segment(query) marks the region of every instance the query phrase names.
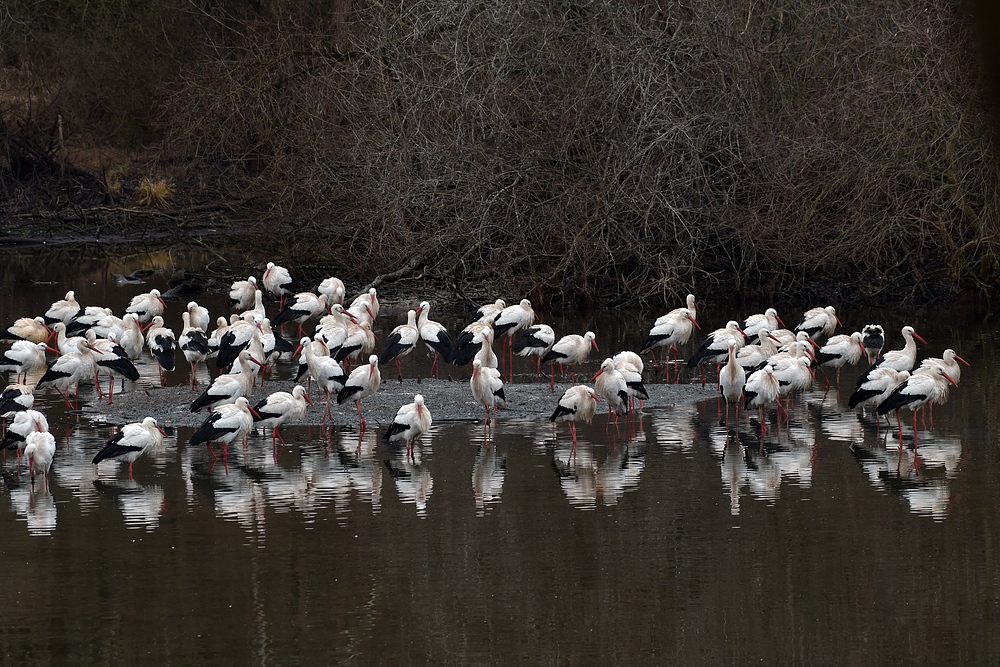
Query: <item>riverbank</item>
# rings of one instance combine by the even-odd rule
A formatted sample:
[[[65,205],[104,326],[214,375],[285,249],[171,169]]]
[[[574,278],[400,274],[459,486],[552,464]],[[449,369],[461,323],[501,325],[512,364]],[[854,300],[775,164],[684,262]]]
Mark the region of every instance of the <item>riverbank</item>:
[[[394,379],[384,380],[377,394],[362,400],[362,410],[369,426],[382,426],[390,423],[399,407],[412,401],[415,393],[422,394],[435,422],[483,420],[484,410],[473,398],[467,381],[441,379],[405,380],[401,383]],[[190,412],[189,405],[199,394],[186,387],[173,387],[141,389],[116,395],[112,406],[99,402],[85,405],[81,410],[90,418],[116,424],[139,421],[148,416],[154,416],[162,427],[196,427],[208,416],[204,410],[196,414]],[[552,391],[545,381],[537,383],[516,383],[506,385],[507,407],[499,413],[499,420],[526,418],[547,419],[570,383],[557,383]],[[713,398],[716,394],[712,383],[703,386],[699,384],[647,384],[650,400],[643,402],[643,409],[656,409]],[[337,406],[334,396],[332,400],[333,426],[348,426],[358,424],[358,416],[353,402]],[[253,405],[275,391],[290,391],[294,382],[267,382],[264,388],[256,387],[251,399]],[[319,425],[324,409],[323,400],[313,392],[315,406],[309,408],[306,419],[287,424]],[[606,413],[607,405],[603,401],[598,404],[598,414]]]

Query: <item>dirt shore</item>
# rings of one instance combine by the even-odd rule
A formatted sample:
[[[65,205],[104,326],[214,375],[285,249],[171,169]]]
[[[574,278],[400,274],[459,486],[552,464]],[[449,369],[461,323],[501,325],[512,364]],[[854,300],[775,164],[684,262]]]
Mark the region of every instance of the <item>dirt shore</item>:
[[[413,400],[414,393],[422,394],[436,422],[482,420],[484,409],[473,399],[467,380],[425,379],[424,380],[384,381],[376,394],[362,401],[362,410],[369,425],[383,425],[390,422],[400,406]],[[89,416],[115,424],[139,421],[147,416],[154,416],[162,427],[195,427],[205,419],[207,412],[191,413],[188,407],[198,394],[185,387],[166,387],[137,390],[116,395],[114,405],[108,406],[101,402],[86,405],[82,410]],[[515,383],[506,385],[507,407],[499,415],[500,420],[519,418],[548,418],[569,383],[557,383],[553,391],[544,383]],[[702,400],[715,396],[714,386],[697,384],[647,384],[650,399],[643,404],[644,409],[659,408]],[[334,397],[333,425],[354,425],[359,418],[352,402],[337,406]],[[252,397],[252,405],[274,391],[290,391],[294,384],[287,382],[268,382],[264,388],[257,387]],[[314,407],[309,408],[306,419],[289,424],[318,425],[323,413],[323,402],[313,393]],[[607,411],[606,402],[598,403],[598,415]]]

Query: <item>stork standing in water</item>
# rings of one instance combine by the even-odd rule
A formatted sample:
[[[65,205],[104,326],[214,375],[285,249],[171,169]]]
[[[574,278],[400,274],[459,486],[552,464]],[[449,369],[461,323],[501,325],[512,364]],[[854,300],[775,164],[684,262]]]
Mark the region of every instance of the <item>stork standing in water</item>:
[[[888,351],[879,356],[866,373],[862,374],[855,384],[860,387],[870,376],[875,369],[885,367],[892,368],[898,371],[911,371],[915,363],[917,350],[915,339],[925,344],[927,342],[909,325],[902,327],[901,332],[905,342],[902,349]]]
[[[33,387],[23,384],[14,384],[6,387],[0,393],[0,417],[8,417],[17,412],[28,410],[34,407]]]
[[[317,289],[319,293],[327,296],[327,302],[331,307],[335,304],[342,304],[346,293],[344,284],[342,280],[336,277],[331,276],[323,280],[319,285]]]
[[[26,381],[28,374],[42,370],[46,365],[45,351],[58,352],[44,342],[34,343],[24,340],[20,340],[13,343],[13,345],[0,356],[0,371],[16,371],[16,383]]]
[[[863,337],[862,342],[867,358],[869,365],[873,364],[880,354],[884,346],[885,342],[884,330],[881,324],[868,324],[863,327],[862,332]]]
[[[212,441],[222,444],[224,466],[226,463],[229,445],[236,440],[245,438],[252,429],[254,413],[246,397],[241,396],[233,403],[228,403],[216,406],[199,428],[191,437],[187,445],[191,447],[204,443],[213,458],[213,462],[219,460],[211,446]]]
[[[233,282],[229,294],[229,299],[228,303],[230,307],[238,312],[243,312],[253,307],[255,303],[255,295],[258,290],[256,277],[250,275],[247,280]]]
[[[555,333],[551,326],[544,324],[536,324],[522,330],[519,337],[511,347],[512,352],[524,357],[532,356],[536,357],[536,379],[541,376],[541,358],[551,349],[555,342]]]
[[[594,375],[592,379],[596,393],[606,400],[608,407],[608,427],[613,417],[617,429],[618,415],[626,415],[629,410],[630,397],[624,376],[616,369],[614,359],[606,358],[602,363],[600,368]]]
[[[767,308],[764,313],[751,315],[747,317],[742,328],[745,336],[751,340],[758,335],[760,331],[765,329],[769,332],[785,326],[785,324],[777,314],[776,308]]]
[[[744,388],[744,410],[758,407],[761,431],[761,448],[763,448],[763,436],[767,432],[764,407],[771,402],[776,402],[779,392],[779,379],[775,377],[774,369],[767,363],[762,369],[755,371],[748,376]]]
[[[0,442],[0,449],[6,451],[12,449],[17,449],[17,470],[20,475],[22,453],[25,448],[27,436],[36,431],[48,431],[49,427],[46,417],[39,411],[30,408],[15,413],[13,421]]]
[[[18,319],[11,325],[0,331],[0,340],[26,340],[34,343],[47,342],[52,334],[51,330],[45,323],[43,317],[39,316],[32,318],[23,317]]]
[[[279,299],[279,310],[284,309],[286,298],[294,294],[297,289],[291,276],[286,268],[275,264],[274,262],[268,262],[262,280],[264,288],[276,298]]]
[[[46,324],[51,325],[57,322],[61,322],[68,325],[77,317],[83,314],[84,310],[80,305],[75,298],[75,292],[71,290],[66,293],[64,299],[54,302],[45,313],[43,317]]]
[[[843,366],[848,364],[857,365],[865,355],[865,349],[863,345],[863,333],[855,332],[849,335],[842,334],[830,337],[814,354],[817,365],[836,369],[838,386],[840,381],[840,373]],[[829,379],[824,373],[828,390],[831,386]]]
[[[686,306],[674,309],[656,319],[640,352],[641,354],[650,353],[654,363],[654,367],[659,368],[654,351],[656,347],[668,347],[668,355],[665,361],[669,361],[670,355],[676,358],[680,355],[677,346],[687,344],[695,328],[701,329],[697,322],[697,308],[694,294],[688,294],[686,298]]]
[[[737,423],[739,423],[740,405],[743,399],[744,387],[746,383],[746,371],[738,362],[736,356],[736,345],[734,341],[730,341],[728,348],[728,360],[725,366],[720,370],[719,383],[720,393],[726,404],[726,416],[727,438],[729,431],[729,407],[731,403],[736,403]]]
[[[133,478],[133,463],[143,455],[152,450],[158,449],[162,446],[163,438],[166,434],[158,425],[156,419],[152,417],[145,417],[142,422],[129,423],[122,427],[114,437],[109,440],[93,459],[95,465],[105,460],[120,460],[128,463],[129,479]]]
[[[195,301],[191,301],[187,303],[186,311],[189,315],[191,326],[201,330],[202,332],[206,332],[209,328],[211,324],[211,319],[208,309],[200,305]]]
[[[299,420],[305,417],[309,405],[312,405],[304,387],[296,384],[291,393],[282,391],[272,393],[256,405],[253,421],[263,428],[271,429],[272,443],[272,456],[276,464],[280,455],[276,442],[280,440],[282,449],[287,446],[280,433],[279,428],[288,419]]]
[[[36,384],[36,388],[50,384],[62,395],[68,408],[75,409],[79,406],[79,383],[82,378],[89,376],[95,366],[93,354],[96,350],[90,345],[86,339],[79,338],[77,342],[77,351],[65,354],[56,359]],[[75,387],[75,404],[69,400],[69,387]]]
[[[596,335],[591,331],[587,331],[584,335],[570,334],[559,339],[542,358],[540,363],[550,363],[550,389],[554,389],[554,364],[558,363],[560,367],[560,373],[564,373],[564,365],[568,364],[571,368],[571,382],[575,382],[575,368],[576,364],[585,362],[589,357],[591,349],[599,351],[596,341]]]
[[[451,363],[453,346],[452,341],[445,327],[438,322],[429,319],[430,303],[424,300],[420,305],[417,312],[418,317],[417,324],[421,339],[434,357],[430,372],[436,378],[439,358],[444,359],[446,363]]]
[[[689,367],[696,367],[706,362],[720,364],[727,359],[729,343],[733,342],[736,346],[737,351],[745,345],[746,339],[736,320],[730,320],[725,327],[711,332],[698,346],[688,362]],[[703,368],[702,373],[702,383],[707,382]]]
[[[135,314],[140,325],[148,324],[157,316],[162,316],[165,309],[166,305],[158,289],[152,289],[148,293],[144,293],[134,296],[131,300],[129,305],[125,310],[126,314],[132,313]]]
[[[497,315],[506,308],[506,302],[502,299],[497,298],[493,303],[482,304],[469,322],[489,322],[492,324]]]
[[[134,361],[138,359],[141,354],[145,344],[145,339],[138,321],[138,316],[134,313],[128,313],[122,318],[123,322],[123,333],[117,338],[118,342],[126,352],[130,360]]]
[[[554,424],[561,421],[567,422],[572,438],[572,447],[570,458],[575,456],[577,445],[576,422],[579,420],[589,424],[592,420],[595,412],[598,399],[594,389],[585,385],[574,385],[567,389],[559,400],[557,405],[549,419]]]
[[[288,300],[272,322],[273,326],[279,326],[287,322],[294,322],[298,324],[298,336],[303,337],[303,324],[309,319],[330,313],[328,305],[328,298],[324,293],[318,296],[310,292],[300,292]]]
[[[49,431],[36,431],[28,435],[25,440],[24,456],[29,460],[28,464],[32,486],[34,485],[36,473],[40,473],[43,477],[44,485],[48,486],[48,475],[56,449],[56,442],[54,437]]]
[[[506,406],[506,401],[503,383],[500,373],[497,369],[484,367],[479,359],[473,359],[473,373],[470,379],[470,388],[474,397],[485,409],[486,413],[484,427],[488,427],[491,423],[490,409],[498,410]]]
[[[338,395],[338,405],[348,400],[354,400],[358,412],[360,428],[363,432],[366,428],[366,422],[361,410],[361,400],[377,392],[381,382],[378,355],[370,355],[368,364],[361,365],[354,369]]]
[[[376,288],[372,287],[365,293],[358,295],[347,309],[352,315],[352,319],[357,323],[365,321],[370,325],[374,323],[377,318],[380,308]]]
[[[432,417],[426,406],[422,395],[416,394],[412,403],[408,403],[399,408],[393,421],[384,434],[383,439],[387,442],[392,442],[404,439],[407,455],[412,461],[413,457],[413,442],[429,431],[432,424]]]
[[[916,374],[929,374],[934,375],[938,369],[943,369],[952,382],[938,381],[939,388],[943,390],[935,400],[927,404],[930,414],[930,424],[933,428],[933,407],[935,403],[942,404],[947,402],[951,385],[958,386],[961,376],[961,368],[960,363],[969,366],[969,362],[957,354],[952,348],[944,350],[941,358],[925,358],[914,372]]]
[[[832,335],[837,325],[842,325],[833,306],[812,308],[803,314],[802,319],[796,327],[796,332],[803,331],[807,333],[811,339],[815,339],[820,336],[828,337]]]
[[[393,360],[396,364],[399,382],[403,382],[400,362],[400,358],[409,354],[420,339],[420,331],[417,325],[417,315],[421,308],[416,311],[411,309],[407,313],[407,319],[406,323],[396,326],[386,338],[386,343],[379,357],[379,362],[383,365]]]
[[[899,410],[903,408],[909,408],[913,413],[914,448],[918,447],[917,409],[928,403],[940,400],[948,391],[940,385],[947,383],[957,386],[955,382],[942,367],[937,367],[932,372],[914,373],[896,387],[876,409],[877,415],[885,415],[892,410],[896,412],[899,429],[899,445],[902,449],[903,436]]]
[[[513,337],[516,333],[533,325],[536,318],[536,315],[528,299],[522,299],[519,303],[506,307],[495,316],[493,325],[496,340],[502,339],[502,345],[501,358],[505,352],[509,353],[509,362],[504,358],[504,363],[510,363],[507,367],[509,376],[512,380],[513,370],[513,354],[510,350],[510,344]]]

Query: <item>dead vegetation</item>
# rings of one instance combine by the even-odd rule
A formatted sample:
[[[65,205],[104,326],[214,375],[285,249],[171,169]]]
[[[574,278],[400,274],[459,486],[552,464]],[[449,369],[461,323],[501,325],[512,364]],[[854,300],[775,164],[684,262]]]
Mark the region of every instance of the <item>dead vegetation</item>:
[[[372,277],[410,266],[466,291],[518,290],[544,302],[651,304],[671,301],[688,290],[776,298],[922,299],[964,289],[992,289],[1000,276],[997,166],[990,147],[971,24],[962,5],[948,2],[732,2],[704,0],[693,3],[543,2],[304,2],[177,4],[164,0],[152,7],[177,11],[169,26],[197,26],[195,32],[156,41],[167,62],[142,119],[160,151],[159,173],[175,173],[177,196],[224,192],[253,213],[258,234],[280,232],[278,249]],[[54,96],[43,113],[4,103],[7,176],[15,176],[12,147],[25,118],[45,119],[56,108],[74,117]],[[115,180],[123,197],[135,184],[120,176]]]

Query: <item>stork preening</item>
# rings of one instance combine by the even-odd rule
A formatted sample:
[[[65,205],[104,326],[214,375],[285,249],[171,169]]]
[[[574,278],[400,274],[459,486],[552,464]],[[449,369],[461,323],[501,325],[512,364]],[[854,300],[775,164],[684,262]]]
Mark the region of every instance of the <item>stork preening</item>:
[[[64,299],[53,302],[44,314],[43,318],[46,324],[51,325],[58,322],[68,325],[77,317],[83,314],[84,310],[75,298],[75,292],[72,290],[66,292]]]
[[[837,373],[837,382],[840,383],[840,373],[843,366],[848,364],[857,365],[865,356],[866,352],[863,343],[863,333],[854,331],[851,335],[841,334],[830,337],[814,354],[815,360],[818,366],[823,367],[835,368]],[[831,387],[829,379],[825,374],[827,388]]]
[[[157,316],[162,316],[165,309],[166,305],[158,289],[152,289],[148,293],[144,293],[134,296],[125,310],[125,314],[135,314],[140,325],[144,325],[151,322]]]
[[[594,389],[585,385],[574,385],[567,389],[559,400],[555,409],[549,418],[554,424],[563,421],[567,422],[571,434],[572,442],[571,458],[575,456],[577,445],[576,423],[578,420],[590,424],[596,411],[597,396]]]
[[[470,388],[474,398],[485,408],[485,419],[484,426],[488,427],[491,423],[490,409],[498,410],[506,406],[506,400],[503,383],[500,372],[494,368],[484,367],[479,359],[473,359],[473,373],[470,379]]]
[[[268,262],[262,278],[262,282],[265,289],[273,296],[279,300],[279,310],[284,308],[287,297],[293,295],[297,289],[291,276],[288,270],[284,267],[277,265],[273,262]]]
[[[407,455],[412,461],[413,455],[413,442],[429,431],[432,424],[432,417],[425,403],[422,395],[416,394],[412,403],[406,404],[399,408],[395,417],[389,427],[383,435],[383,439],[387,442],[393,442],[404,439]]]
[[[878,324],[868,324],[863,327],[862,332],[862,343],[869,365],[873,364],[881,353],[885,343],[884,328]]]
[[[146,333],[146,341],[148,349],[158,362],[160,381],[162,385],[166,379],[166,372],[174,371],[176,360],[176,341],[174,332],[169,328],[165,327],[163,317],[157,314],[152,319]]]
[[[229,293],[229,299],[228,303],[230,308],[238,312],[243,312],[253,307],[255,302],[255,294],[259,291],[257,285],[257,279],[253,276],[249,276],[247,280],[240,280],[232,283]]]
[[[627,414],[629,410],[630,397],[624,376],[617,370],[613,359],[607,357],[602,363],[600,369],[593,375],[594,389],[597,394],[604,398],[608,405],[608,426],[613,418],[617,429],[618,417]]]
[[[554,330],[548,324],[536,324],[522,330],[519,337],[511,346],[511,351],[523,357],[532,356],[536,358],[536,378],[541,376],[541,359],[553,346],[556,340]]]
[[[129,479],[133,478],[133,465],[136,460],[149,451],[158,449],[162,446],[163,438],[166,434],[158,425],[156,419],[152,417],[146,417],[140,422],[126,424],[117,432],[93,458],[93,464],[97,465],[103,460],[120,460],[128,463]]]
[[[801,320],[795,327],[796,332],[803,331],[807,333],[811,339],[815,339],[821,336],[828,337],[832,335],[835,330],[837,325],[842,325],[833,306],[812,308],[804,313]]]

